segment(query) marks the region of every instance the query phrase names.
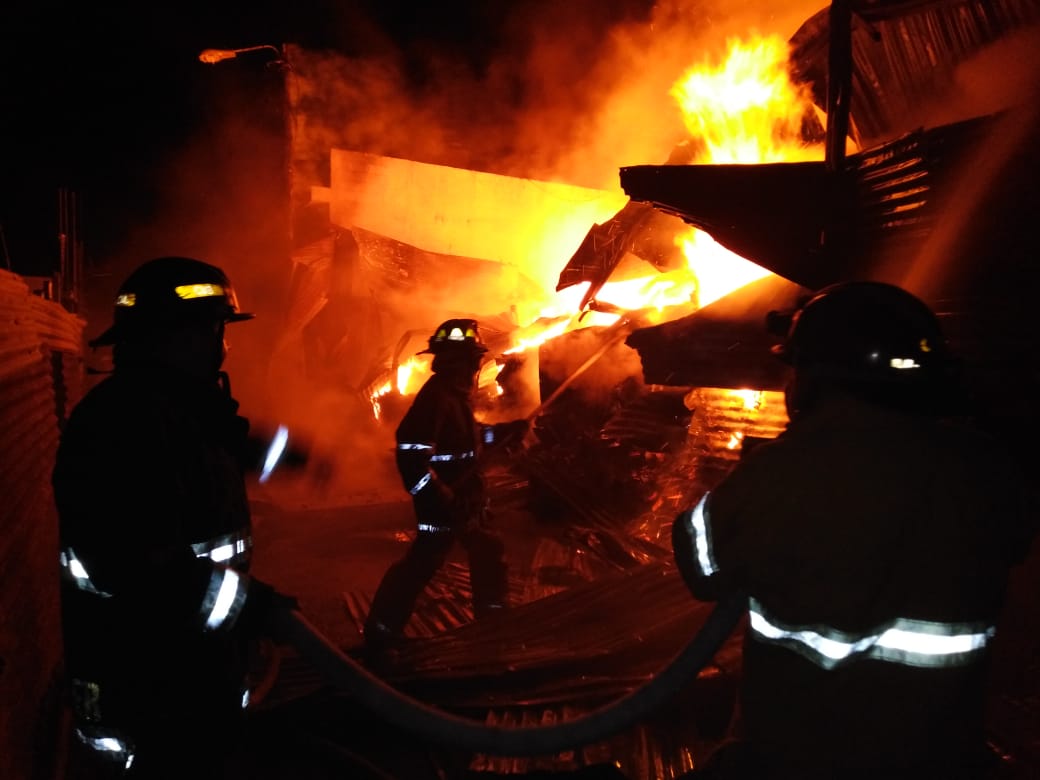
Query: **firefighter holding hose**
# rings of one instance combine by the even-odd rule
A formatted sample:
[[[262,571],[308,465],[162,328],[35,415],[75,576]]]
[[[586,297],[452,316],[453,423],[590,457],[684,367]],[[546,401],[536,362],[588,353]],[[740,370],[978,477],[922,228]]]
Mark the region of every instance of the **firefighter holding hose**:
[[[396,431],[396,463],[404,486],[412,498],[417,524],[416,536],[404,557],[389,568],[376,591],[364,631],[366,655],[376,661],[390,644],[401,636],[421,592],[444,562],[456,542],[462,545],[468,555],[474,612],[477,619],[507,606],[507,571],[502,540],[487,526],[487,499],[478,460],[482,449],[520,440],[529,428],[526,419],[484,425],[475,420],[472,393],[486,348],[474,319],[450,319],[441,324],[429,339],[426,353],[433,354],[432,375],[419,391]]]
[[[784,342],[773,349],[794,371],[785,393],[790,424],[776,440],[758,445],[692,509],[680,514],[673,525],[674,554],[693,596],[712,602],[740,592],[749,598],[743,672],[732,740],[690,778],[979,778],[987,772],[983,711],[987,667],[1011,567],[1025,557],[1030,541],[1028,491],[1016,465],[990,437],[954,421],[955,373],[937,318],[922,301],[898,287],[874,282],[847,282],[823,289],[794,314]]]
[[[263,458],[254,448],[223,371],[225,324],[253,318],[239,309],[234,291],[222,269],[192,258],[164,257],[145,262],[122,283],[115,303],[114,324],[90,345],[113,347],[114,370],[76,405],[62,433],[52,480],[59,521],[64,664],[72,702],[74,745],[70,760],[76,777],[219,778],[235,776],[233,759],[248,697],[248,652],[278,609],[295,608],[295,601],[249,575],[252,540],[244,473]]]

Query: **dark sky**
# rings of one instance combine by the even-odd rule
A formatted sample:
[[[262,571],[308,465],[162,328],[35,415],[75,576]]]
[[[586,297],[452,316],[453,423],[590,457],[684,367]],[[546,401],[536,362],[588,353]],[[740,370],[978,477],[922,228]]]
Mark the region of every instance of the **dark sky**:
[[[233,88],[240,103],[263,105],[270,87],[258,73],[267,65],[262,57],[237,61],[232,69],[203,65],[195,56],[207,47],[230,48],[287,42],[359,56],[390,49],[399,51],[406,71],[421,86],[424,64],[431,56],[451,56],[475,73],[488,64],[507,20],[551,6],[550,0],[445,0],[435,3],[414,3],[409,0],[296,0],[219,3],[190,0],[112,5],[80,2],[12,0],[0,12],[0,144],[0,219],[6,251],[0,246],[0,261],[24,273],[48,273],[54,257],[56,199],[59,186],[77,192],[83,210],[82,233],[89,256],[105,256],[128,221],[146,219],[160,196],[155,167],[188,139],[204,135],[225,101],[221,91]],[[647,11],[650,0],[602,0],[591,17],[602,21]]]

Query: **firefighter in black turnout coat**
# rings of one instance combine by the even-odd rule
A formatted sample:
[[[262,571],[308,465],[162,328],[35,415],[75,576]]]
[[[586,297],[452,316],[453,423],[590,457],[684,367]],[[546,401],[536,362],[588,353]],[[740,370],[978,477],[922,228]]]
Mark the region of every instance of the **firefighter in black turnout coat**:
[[[418,531],[407,553],[386,572],[376,592],[365,626],[366,649],[378,654],[389,641],[400,636],[411,615],[419,594],[444,562],[455,541],[463,545],[468,555],[474,611],[477,618],[506,606],[507,584],[503,543],[486,525],[486,495],[478,461],[482,448],[516,440],[527,431],[527,421],[519,420],[487,425],[476,422],[471,398],[482,358],[486,351],[475,320],[454,319],[444,322],[429,339],[427,352],[433,354],[432,375],[419,391],[396,431],[396,461],[404,486],[412,496]]]
[[[62,436],[53,473],[53,489],[60,522],[61,597],[66,671],[72,695],[76,756],[83,757],[84,770],[119,777],[231,777],[224,762],[233,751],[246,701],[246,643],[263,632],[269,609],[294,603],[248,574],[252,543],[243,469],[252,462],[247,439],[248,421],[239,414],[223,371],[225,324],[253,317],[239,311],[231,284],[221,269],[191,258],[163,257],[144,263],[121,285],[115,305],[114,324],[90,346],[113,345],[114,371],[83,397],[70,416]]]
[[[746,594],[749,614],[734,740],[691,778],[975,778],[985,776],[987,764],[983,718],[986,671],[1010,569],[1025,556],[1031,536],[1026,485],[999,443],[946,415],[956,376],[936,317],[924,303],[898,287],[872,282],[848,282],[823,289],[795,314],[785,342],[773,350],[795,370],[785,393],[790,425],[777,439],[752,448],[725,479],[674,522],[673,543],[677,563],[694,596],[705,601]]]

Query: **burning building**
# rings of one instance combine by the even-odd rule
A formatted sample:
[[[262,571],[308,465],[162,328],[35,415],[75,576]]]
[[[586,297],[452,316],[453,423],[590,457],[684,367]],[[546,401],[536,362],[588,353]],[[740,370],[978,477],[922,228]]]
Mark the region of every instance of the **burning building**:
[[[417,697],[499,728],[570,720],[643,686],[707,618],[670,566],[667,531],[677,511],[706,490],[755,441],[776,436],[786,423],[779,367],[768,360],[767,313],[792,309],[802,296],[832,281],[852,277],[897,280],[937,305],[989,397],[1004,387],[1016,354],[1032,355],[1031,316],[1020,287],[1036,288],[1027,222],[1008,208],[1034,185],[1008,173],[1036,170],[1024,143],[1036,121],[1017,110],[1023,93],[1004,89],[997,104],[961,106],[954,97],[1003,53],[1026,51],[1040,8],[1029,0],[842,3],[809,17],[794,34],[736,37],[718,57],[674,73],[669,97],[684,120],[682,137],[658,148],[660,163],[622,166],[619,186],[514,175],[377,154],[334,143],[294,147],[294,252],[286,323],[267,370],[271,384],[308,403],[285,411],[327,444],[349,441],[347,479],[365,480],[360,458],[389,450],[387,434],[429,369],[417,353],[437,322],[454,315],[475,316],[485,328],[493,359],[481,374],[481,411],[489,420],[518,414],[535,420],[534,438],[509,467],[492,467],[489,480],[499,505],[520,504],[543,522],[532,556],[536,578],[512,584],[518,606],[510,623],[470,624],[465,573],[451,565],[434,582],[411,630],[420,638],[384,670],[387,679]],[[661,714],[613,738],[532,760],[479,753],[467,757],[469,771],[519,775],[537,771],[565,772],[611,763],[629,778],[673,777],[689,768],[723,731],[740,658],[730,642]],[[333,721],[354,705],[349,696],[328,696],[314,671],[290,657],[268,699],[272,708],[299,702]],[[327,63],[290,46],[294,140],[313,140]],[[371,594],[342,593],[346,616],[360,626]],[[1001,421],[1027,420],[1028,391],[993,416]],[[985,182],[969,181],[982,163],[992,174]],[[378,728],[355,716],[351,728]],[[1007,750],[1030,750],[1027,738]]]
[[[559,582],[523,586],[523,608],[509,625],[468,626],[465,578],[449,569],[415,631],[426,640],[405,651],[389,678],[448,706],[485,710],[488,723],[516,724],[565,720],[603,698],[634,690],[631,669],[659,667],[667,660],[674,623],[697,624],[705,619],[677,591],[644,591],[668,563],[665,533],[677,510],[712,485],[747,445],[777,435],[786,423],[779,367],[768,361],[767,313],[791,310],[808,293],[838,279],[869,278],[900,282],[937,303],[949,327],[983,368],[1007,364],[980,353],[979,302],[951,283],[964,269],[957,260],[922,271],[954,217],[961,175],[1019,101],[979,111],[942,96],[975,61],[1028,30],[1037,13],[1033,3],[837,4],[809,18],[791,38],[760,36],[731,41],[725,56],[677,75],[670,92],[686,119],[686,137],[670,149],[665,164],[621,167],[622,198],[610,191],[339,150],[331,151],[330,185],[311,188],[308,210],[326,212],[333,229],[298,255],[298,286],[310,296],[302,321],[329,310],[333,290],[314,280],[350,268],[354,303],[344,309],[368,324],[342,330],[343,338],[380,331],[371,322],[395,321],[371,346],[350,387],[372,420],[389,424],[426,368],[411,357],[437,319],[454,314],[474,315],[489,327],[496,360],[482,378],[488,416],[505,413],[496,400],[506,396],[535,421],[535,439],[522,454],[522,480],[539,515],[556,525],[537,553],[540,570],[558,572]],[[615,609],[624,591],[645,606],[632,636],[655,635],[633,659],[626,641],[604,636],[545,640],[544,629],[559,612],[575,620],[607,593]],[[674,776],[693,760],[688,752],[667,753],[659,740],[711,740],[713,724],[699,721],[694,734],[642,731],[658,773],[626,764],[626,776]],[[694,697],[730,686],[739,661],[725,654],[693,684]],[[504,660],[523,679],[491,684],[483,657],[501,658],[501,643],[528,649]],[[556,669],[596,667],[603,683],[592,693]],[[595,745],[581,755],[557,756],[546,764],[561,771],[597,761]],[[532,766],[484,756],[474,761],[484,771],[523,773]],[[367,607],[364,593],[347,595],[348,612],[359,625]],[[500,497],[514,494],[516,473],[498,473]],[[598,668],[592,658],[609,645],[617,661]]]

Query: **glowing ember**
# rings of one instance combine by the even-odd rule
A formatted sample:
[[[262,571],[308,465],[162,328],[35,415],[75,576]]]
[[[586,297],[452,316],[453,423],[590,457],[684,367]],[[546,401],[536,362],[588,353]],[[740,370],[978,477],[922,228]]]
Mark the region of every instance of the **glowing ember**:
[[[762,406],[764,402],[764,392],[755,390],[744,389],[734,391],[735,395],[742,400],[744,409],[751,411],[756,410]]]

